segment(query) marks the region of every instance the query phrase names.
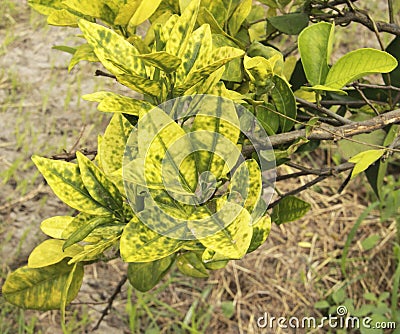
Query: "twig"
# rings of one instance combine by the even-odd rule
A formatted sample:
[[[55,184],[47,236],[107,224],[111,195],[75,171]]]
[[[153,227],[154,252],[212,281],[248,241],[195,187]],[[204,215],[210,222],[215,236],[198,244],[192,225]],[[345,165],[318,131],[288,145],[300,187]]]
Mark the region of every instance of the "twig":
[[[101,323],[107,314],[108,314],[112,307],[112,305],[114,301],[117,296],[121,291],[122,287],[125,283],[127,280],[127,276],[125,275],[123,275],[120,281],[116,287],[113,293],[109,298],[108,301],[106,308],[103,309],[101,316],[94,327],[93,327],[92,331],[94,331],[98,329]]]
[[[359,83],[355,83],[351,86],[355,86],[354,85],[361,88],[370,88],[377,89],[388,90],[399,91],[400,93],[400,88],[392,85],[381,85],[371,84]]]
[[[366,96],[362,90],[355,84],[353,84],[354,89],[355,88],[362,98],[366,103],[374,112],[377,115],[379,115],[379,113],[377,109],[375,107]]]
[[[303,99],[296,97],[296,101],[302,105],[304,106],[321,112],[328,116],[329,116],[338,121],[342,124],[350,124],[354,123],[354,122],[339,115],[326,108],[322,107]]]
[[[101,70],[96,70],[95,72],[95,76],[102,76],[111,78],[116,79],[116,76],[108,73]]]
[[[347,162],[332,168],[324,168],[319,171],[311,170],[307,170],[313,173],[308,174],[315,174],[319,176],[318,177],[300,187],[286,193],[280,196],[280,198],[271,203],[268,207],[268,209],[272,208],[278,204],[284,198],[293,195],[295,195],[303,191],[320,182],[333,175],[352,169],[355,164]],[[302,170],[304,171],[294,174],[307,173],[306,169]],[[306,176],[307,174],[301,174]]]
[[[73,152],[68,152],[57,154],[51,156],[51,159],[56,160],[63,160],[68,162],[76,159],[76,151]],[[96,156],[97,154],[97,150],[91,150],[83,149],[78,151],[87,156]]]
[[[311,140],[335,140],[348,138],[363,133],[369,133],[382,128],[388,125],[393,124],[400,123],[400,109],[396,109],[396,110],[385,113],[368,120],[357,122],[350,124],[343,125],[339,127],[325,126],[321,126],[313,129],[307,138]],[[306,130],[304,129],[284,133],[270,136],[269,139],[272,146],[275,147],[281,145],[290,143],[301,137],[306,137]],[[242,153],[246,155],[255,151],[255,147],[248,145],[243,147]]]
[[[344,16],[335,16],[335,23],[338,25],[344,25],[348,24],[352,22],[356,22],[361,24],[365,26],[374,32],[374,23],[364,14],[357,11],[348,11],[344,13]],[[376,29],[380,32],[387,32],[395,35],[400,37],[400,28],[398,25],[384,22],[380,21],[376,21]]]

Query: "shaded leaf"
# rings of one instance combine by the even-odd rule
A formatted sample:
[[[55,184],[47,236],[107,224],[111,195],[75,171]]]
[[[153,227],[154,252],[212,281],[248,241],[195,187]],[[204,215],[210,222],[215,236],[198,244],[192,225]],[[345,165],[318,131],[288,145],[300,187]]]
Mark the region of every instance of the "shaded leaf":
[[[154,287],[165,275],[173,264],[175,260],[175,255],[171,255],[164,258],[150,262],[140,263],[129,263],[128,268],[128,279],[131,285],[136,289],[142,292],[148,291]]]
[[[78,262],[98,260],[108,248],[112,247],[117,245],[118,240],[120,236],[118,235],[116,236],[115,236],[110,239],[105,239],[98,242],[94,244],[85,245],[80,253],[76,254],[73,258],[69,260],[68,264],[78,263]]]
[[[184,274],[188,276],[199,278],[204,278],[209,277],[208,272],[201,259],[196,253],[192,252],[187,252],[182,254],[177,257],[177,268]]]
[[[95,53],[94,52],[92,47],[88,44],[83,44],[79,46],[71,59],[71,60],[68,67],[68,71],[71,71],[74,67],[77,64],[81,61],[98,62],[99,60]]]
[[[277,111],[283,115],[280,119],[280,125],[283,132],[287,132],[291,130],[294,124],[294,119],[296,119],[297,113],[297,108],[295,99],[294,95],[287,82],[283,79],[278,76],[274,76],[273,81],[275,85],[272,91],[271,90],[271,95]]]
[[[278,225],[296,220],[304,216],[309,210],[311,208],[310,204],[294,196],[287,196],[280,201],[278,205],[273,208],[271,219]]]
[[[181,63],[181,59],[176,56],[163,51],[158,52],[146,54],[145,54],[138,56],[141,59],[146,63],[147,63],[156,67],[162,70],[167,73],[173,72],[174,71],[179,67]]]
[[[276,29],[288,35],[296,35],[300,33],[300,32],[307,27],[309,19],[307,13],[289,13],[284,15],[278,16],[269,17],[268,20]]]

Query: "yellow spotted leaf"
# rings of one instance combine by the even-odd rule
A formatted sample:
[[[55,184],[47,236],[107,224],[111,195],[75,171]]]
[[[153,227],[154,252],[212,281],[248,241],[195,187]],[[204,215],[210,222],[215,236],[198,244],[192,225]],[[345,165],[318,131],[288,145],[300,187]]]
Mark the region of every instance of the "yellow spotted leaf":
[[[53,238],[60,239],[62,239],[62,234],[63,232],[71,222],[74,218],[75,217],[67,216],[55,216],[42,221],[40,227],[42,231],[42,232],[49,236]]]
[[[68,71],[71,71],[74,67],[77,64],[81,61],[98,62],[99,60],[94,52],[92,47],[88,44],[83,44],[78,47],[71,60],[68,67]]]

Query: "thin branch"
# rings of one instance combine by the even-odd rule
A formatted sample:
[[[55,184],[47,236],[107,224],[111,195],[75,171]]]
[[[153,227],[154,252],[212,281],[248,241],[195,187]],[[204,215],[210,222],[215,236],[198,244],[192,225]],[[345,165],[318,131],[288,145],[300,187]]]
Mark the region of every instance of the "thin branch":
[[[368,16],[358,11],[346,11],[343,16],[335,16],[335,24],[340,25],[345,25],[354,22],[360,23],[368,28],[372,31],[374,31],[374,24],[368,17]],[[380,32],[387,32],[400,37],[400,28],[398,25],[379,21],[376,22],[376,29]]]
[[[107,314],[108,314],[112,307],[112,305],[114,301],[117,296],[121,291],[122,287],[126,282],[127,280],[127,276],[125,275],[123,275],[120,281],[116,287],[113,293],[109,298],[108,301],[106,308],[103,309],[101,317],[99,319],[96,324],[93,328],[92,331],[94,331],[98,329],[101,323]]]
[[[371,84],[359,83],[355,83],[351,86],[356,86],[362,88],[371,88],[375,89],[390,90],[399,91],[400,93],[400,88],[390,85],[381,85]]]
[[[356,85],[354,83],[353,87],[355,88],[362,98],[366,103],[374,112],[377,115],[379,115],[379,113],[378,111],[368,98],[366,96],[362,90]]]
[[[307,137],[310,140],[336,140],[349,138],[358,134],[369,133],[379,129],[381,129],[388,125],[400,123],[400,109],[396,109],[396,110],[385,113],[368,120],[344,125],[339,127],[327,126],[323,126],[315,127]],[[270,136],[269,139],[272,146],[275,147],[281,145],[290,143],[301,137],[306,137],[306,130],[302,129],[280,134]],[[243,154],[247,155],[255,151],[254,146],[248,145],[242,149]]]
[[[58,154],[52,155],[50,158],[54,160],[63,160],[68,162],[76,159],[76,151],[73,152],[66,152]],[[91,150],[83,149],[79,151],[86,156],[96,156],[97,154],[97,150]]]
[[[332,168],[324,168],[318,171],[318,170],[307,169],[302,167],[302,171],[298,173],[293,174],[298,174],[302,173],[302,175],[306,175],[313,174],[318,175],[318,177],[300,187],[286,193],[280,196],[280,198],[271,203],[268,207],[268,209],[272,208],[278,204],[284,198],[290,196],[295,195],[307,189],[320,182],[333,175],[352,169],[355,164],[347,162]],[[310,172],[307,174],[305,173]]]
[[[302,105],[304,106],[321,112],[328,116],[329,116],[338,121],[342,124],[350,124],[354,123],[354,122],[339,115],[326,108],[322,107],[303,99],[296,97],[296,101]]]

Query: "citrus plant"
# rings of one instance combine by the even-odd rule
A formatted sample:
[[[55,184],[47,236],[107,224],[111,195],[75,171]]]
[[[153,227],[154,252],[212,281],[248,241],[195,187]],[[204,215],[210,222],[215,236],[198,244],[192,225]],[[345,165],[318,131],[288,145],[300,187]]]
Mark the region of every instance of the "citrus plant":
[[[11,273],[2,288],[3,295],[10,302],[21,307],[43,310],[64,308],[76,297],[82,283],[85,265],[120,257],[129,264],[127,275],[129,282],[139,291],[149,291],[175,265],[184,274],[195,277],[207,277],[210,271],[223,268],[231,260],[240,259],[264,244],[273,223],[280,224],[298,219],[310,209],[310,204],[294,196],[307,186],[282,195],[270,204],[275,182],[275,166],[287,163],[298,153],[315,150],[321,140],[341,140],[343,148],[352,146],[344,139],[373,131],[383,131],[382,142],[364,141],[359,151],[349,154],[350,161],[317,171],[303,168],[301,175],[314,174],[318,176],[312,185],[331,175],[353,169],[352,177],[365,171],[378,196],[390,157],[396,150],[397,124],[400,119],[400,110],[394,110],[399,101],[392,94],[399,85],[397,65],[398,47],[392,47],[388,52],[367,48],[351,51],[332,65],[330,57],[333,47],[335,16],[330,22],[308,23],[324,13],[326,1],[299,1],[291,2],[264,0],[254,4],[251,0],[214,1],[206,0],[133,0],[28,0],[30,6],[46,16],[50,25],[79,27],[84,42],[76,47],[57,47],[72,54],[69,71],[82,61],[96,62],[102,67],[95,74],[112,79],[131,90],[133,94],[123,95],[108,91],[95,92],[82,98],[98,103],[98,111],[114,113],[105,132],[98,137],[97,155],[93,161],[83,153],[75,152],[66,162],[34,155],[33,161],[55,194],[66,204],[76,210],[76,215],[51,217],[41,223],[41,229],[49,238],[33,250],[26,265]],[[284,34],[297,36],[301,60],[280,51],[270,43]],[[390,84],[376,88],[380,93],[363,91],[360,85],[347,86],[368,75],[388,73],[385,78]],[[368,109],[366,114],[357,109],[330,109],[326,106],[361,100]],[[380,111],[370,100],[379,100]]]

